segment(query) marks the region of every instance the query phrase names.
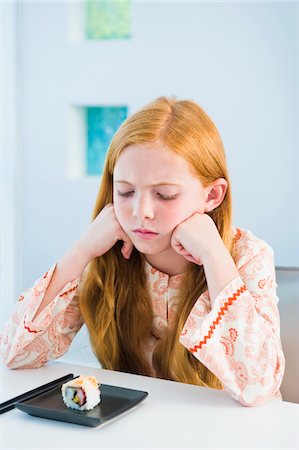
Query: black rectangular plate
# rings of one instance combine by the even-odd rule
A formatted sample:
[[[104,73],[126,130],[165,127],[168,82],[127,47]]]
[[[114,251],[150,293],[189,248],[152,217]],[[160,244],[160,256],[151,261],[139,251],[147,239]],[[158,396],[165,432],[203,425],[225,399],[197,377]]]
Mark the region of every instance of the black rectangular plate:
[[[105,424],[120,415],[128,411],[137,405],[148,396],[148,392],[102,384],[100,385],[101,397],[101,402],[94,409],[87,411],[80,411],[66,407],[63,401],[61,391],[61,385],[52,390],[26,401],[16,403],[15,407],[33,416],[93,427],[97,427]]]

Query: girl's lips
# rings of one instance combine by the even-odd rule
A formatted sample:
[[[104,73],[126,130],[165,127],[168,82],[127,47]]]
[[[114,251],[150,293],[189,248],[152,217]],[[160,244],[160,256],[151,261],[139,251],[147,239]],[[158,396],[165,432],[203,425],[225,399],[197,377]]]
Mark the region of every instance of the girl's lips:
[[[154,238],[159,235],[157,234],[159,233],[147,232],[134,231],[135,236],[136,235],[140,238],[145,240],[149,240]]]

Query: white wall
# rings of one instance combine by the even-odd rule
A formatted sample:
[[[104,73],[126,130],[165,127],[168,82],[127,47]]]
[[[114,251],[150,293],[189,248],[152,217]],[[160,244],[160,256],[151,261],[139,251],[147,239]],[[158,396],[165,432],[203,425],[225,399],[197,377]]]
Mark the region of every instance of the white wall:
[[[227,154],[234,195],[234,221],[236,225],[250,229],[273,246],[276,256],[276,266],[299,266],[298,239],[295,246],[295,237],[299,222],[297,169],[298,165],[298,47],[295,42],[298,31],[298,6],[294,3],[133,3],[133,39],[118,41],[70,43],[67,36],[68,6],[66,2],[24,2],[19,4],[19,49],[21,149],[23,165],[22,175],[23,245],[22,249],[23,287],[28,287],[52,265],[83,230],[89,221],[100,180],[67,180],[67,109],[69,105],[128,104],[131,113],[160,95],[172,95],[197,101],[213,119],[222,136]]]
[[[19,181],[21,176],[19,142],[20,142],[18,112],[18,75],[17,68],[18,60],[17,7],[16,3],[0,3],[0,251],[0,327],[2,328],[5,319],[10,312],[12,302],[15,301],[20,291],[23,287],[23,280],[21,280],[22,266],[21,255],[23,242],[21,242],[21,229],[22,213],[21,209],[20,185]]]

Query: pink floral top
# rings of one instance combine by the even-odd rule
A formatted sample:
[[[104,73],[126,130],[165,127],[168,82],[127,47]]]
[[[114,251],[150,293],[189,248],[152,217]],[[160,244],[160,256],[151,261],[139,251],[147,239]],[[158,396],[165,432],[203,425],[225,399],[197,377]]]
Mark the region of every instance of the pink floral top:
[[[240,274],[217,295],[212,310],[208,291],[204,292],[195,303],[180,335],[180,342],[222,382],[226,391],[239,402],[248,406],[256,405],[274,397],[282,398],[279,389],[283,378],[285,363],[280,337],[280,322],[277,304],[275,273],[272,248],[249,231],[234,228],[237,250],[237,259],[236,266]],[[81,281],[81,277],[69,282],[56,297],[37,317],[33,323],[32,319],[42,300],[55,268],[55,263],[34,285],[20,296],[11,316],[0,335],[0,348],[4,363],[8,368],[18,369],[38,368],[50,360],[62,356],[68,349],[72,340],[84,323],[79,307],[77,292]],[[155,345],[171,324],[176,312],[178,291],[183,274],[170,276],[157,270],[145,260],[145,267],[148,285],[151,294],[154,316],[152,332],[145,343],[145,352],[150,362]],[[152,368],[152,376],[156,375]]]

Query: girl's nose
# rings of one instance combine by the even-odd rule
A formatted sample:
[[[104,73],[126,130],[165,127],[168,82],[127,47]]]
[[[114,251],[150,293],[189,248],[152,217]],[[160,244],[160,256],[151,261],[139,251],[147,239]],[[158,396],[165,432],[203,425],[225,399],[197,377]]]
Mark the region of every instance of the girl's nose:
[[[133,216],[137,218],[140,223],[143,223],[144,219],[150,219],[150,220],[154,218],[154,207],[151,200],[147,197],[141,197],[138,199],[136,199],[133,210]]]

